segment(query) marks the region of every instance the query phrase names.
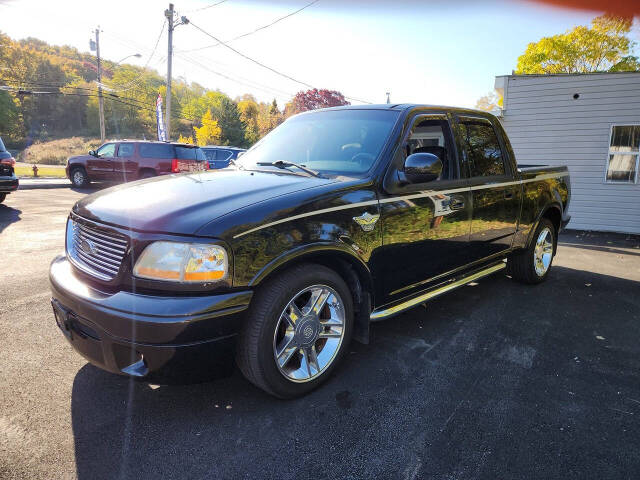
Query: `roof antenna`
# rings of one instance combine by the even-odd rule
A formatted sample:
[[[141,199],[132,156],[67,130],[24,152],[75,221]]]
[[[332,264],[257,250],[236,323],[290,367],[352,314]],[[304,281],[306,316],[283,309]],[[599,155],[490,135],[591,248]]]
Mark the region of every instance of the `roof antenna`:
[[[387,100],[386,98],[386,103],[389,104],[390,104],[390,92],[386,92]]]

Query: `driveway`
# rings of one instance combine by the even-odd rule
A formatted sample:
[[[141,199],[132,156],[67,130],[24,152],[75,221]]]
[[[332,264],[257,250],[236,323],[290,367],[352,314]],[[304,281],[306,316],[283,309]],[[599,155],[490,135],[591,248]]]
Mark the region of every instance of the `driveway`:
[[[637,478],[640,460],[640,239],[630,236],[568,232],[562,235],[558,253],[547,283],[534,287],[521,285],[498,273],[372,328],[372,342],[366,346],[354,343],[343,365],[326,385],[300,400],[277,401],[247,383],[237,372],[230,378],[199,384],[164,386],[150,385],[105,373],[87,364],[65,341],[55,325],[50,307],[47,274],[49,260],[63,248],[67,210],[83,194],[67,189],[19,191],[0,206],[0,454],[0,479],[204,478],[369,478],[506,479]]]

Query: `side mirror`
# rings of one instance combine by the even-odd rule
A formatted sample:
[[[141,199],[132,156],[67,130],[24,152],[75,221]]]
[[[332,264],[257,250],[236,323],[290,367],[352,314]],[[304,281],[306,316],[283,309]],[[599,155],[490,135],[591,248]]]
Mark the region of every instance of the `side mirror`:
[[[437,155],[430,153],[414,153],[407,157],[404,164],[404,170],[398,173],[399,179],[401,183],[423,183],[435,180],[442,174],[443,166],[441,159]]]
[[[93,156],[97,156],[96,152],[93,150],[89,150],[88,153],[89,155]]]
[[[241,152],[239,152],[237,156],[237,158],[239,158],[243,155],[244,155],[245,152],[243,151]]]

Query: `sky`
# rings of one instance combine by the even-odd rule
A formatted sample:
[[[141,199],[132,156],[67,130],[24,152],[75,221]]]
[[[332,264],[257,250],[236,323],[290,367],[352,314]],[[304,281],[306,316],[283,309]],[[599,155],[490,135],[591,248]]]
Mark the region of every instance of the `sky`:
[[[542,37],[564,32],[578,24],[588,24],[599,12],[574,11],[544,6],[524,0],[452,1],[435,0],[386,2],[379,0],[319,0],[300,12],[252,35],[229,43],[239,54],[223,46],[191,51],[217,42],[198,30],[196,26],[225,42],[267,24],[308,4],[312,0],[290,0],[274,2],[249,0],[174,0],[175,10],[193,24],[177,26],[174,32],[174,50],[173,75],[212,89],[218,89],[233,97],[248,93],[263,101],[277,100],[281,106],[297,92],[311,86],[338,90],[350,98],[383,104],[389,91],[392,103],[421,103],[473,107],[479,97],[493,90],[495,75],[510,74],[528,44]],[[129,58],[126,62],[142,66],[146,64],[166,76],[167,28],[162,29],[168,1],[152,0],[0,0],[0,30],[15,39],[35,37],[53,44],[73,46],[87,52],[92,31],[99,25],[101,30],[101,55],[109,60],[116,61],[139,52],[143,58]],[[245,58],[249,57],[295,80],[288,79]],[[637,42],[640,38],[636,27],[631,35]]]

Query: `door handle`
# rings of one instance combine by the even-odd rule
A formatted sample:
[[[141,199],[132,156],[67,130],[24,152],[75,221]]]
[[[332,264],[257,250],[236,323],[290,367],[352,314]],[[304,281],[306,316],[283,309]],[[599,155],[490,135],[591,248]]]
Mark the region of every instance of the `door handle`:
[[[464,200],[465,199],[453,197],[455,198],[452,198],[449,205],[451,210],[458,210],[463,209],[465,204]]]

